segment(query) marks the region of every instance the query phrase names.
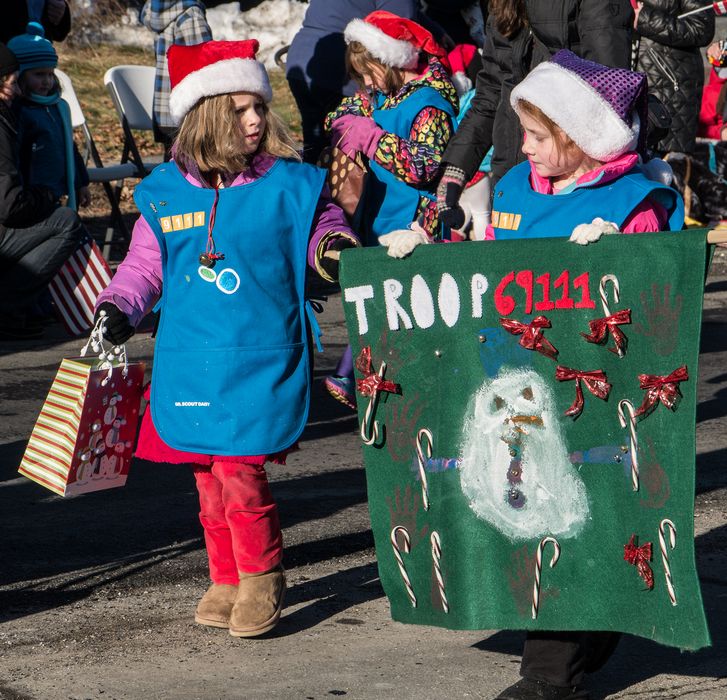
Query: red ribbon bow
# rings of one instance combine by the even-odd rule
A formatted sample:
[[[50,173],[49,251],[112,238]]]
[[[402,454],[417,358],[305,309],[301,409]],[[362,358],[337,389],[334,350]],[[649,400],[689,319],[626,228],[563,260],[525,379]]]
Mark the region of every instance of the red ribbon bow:
[[[524,324],[513,319],[501,318],[500,323],[508,332],[514,335],[521,335],[519,342],[521,346],[529,350],[533,350],[553,359],[557,358],[558,350],[544,337],[542,328],[551,328],[551,322],[543,315],[535,317],[529,324]]]
[[[624,332],[617,326],[631,324],[631,313],[630,309],[625,309],[609,316],[589,321],[590,334],[580,333],[588,342],[599,344],[606,342],[610,331],[614,342],[614,347],[607,349],[616,354],[623,355],[625,351],[627,343],[627,339]]]
[[[366,346],[361,351],[356,361],[356,368],[366,377],[357,380],[357,390],[364,396],[370,397],[381,391],[398,394],[402,393],[400,385],[384,379],[377,373],[373,371],[370,346]]]
[[[581,379],[592,394],[603,400],[607,399],[612,385],[607,380],[607,376],[602,370],[584,371],[577,370],[558,365],[556,369],[556,380],[563,381],[576,380],[576,398],[572,405],[565,411],[565,415],[571,416],[575,419],[581,414],[584,405],[583,394],[581,386]]]
[[[648,542],[640,546],[635,545],[636,535],[632,534],[628,544],[624,545],[624,560],[630,564],[636,566],[639,575],[645,582],[648,589],[652,590],[654,586],[654,579],[653,572],[649,564],[652,557],[652,543]]]
[[[689,380],[687,369],[685,365],[666,376],[662,376],[643,374],[639,375],[640,388],[647,390],[641,405],[635,412],[635,416],[646,416],[654,410],[659,402],[674,412],[678,400],[682,395],[677,383]]]

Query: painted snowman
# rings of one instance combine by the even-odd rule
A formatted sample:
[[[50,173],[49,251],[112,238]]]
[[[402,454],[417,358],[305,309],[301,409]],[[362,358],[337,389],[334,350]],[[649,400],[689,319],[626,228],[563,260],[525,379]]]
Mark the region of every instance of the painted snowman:
[[[580,531],[590,514],[585,486],[569,458],[552,395],[546,383],[532,370],[512,370],[503,368],[494,379],[486,381],[473,397],[472,406],[463,433],[463,445],[460,473],[461,488],[475,514],[512,540],[529,539],[549,534],[561,537],[573,537]]]

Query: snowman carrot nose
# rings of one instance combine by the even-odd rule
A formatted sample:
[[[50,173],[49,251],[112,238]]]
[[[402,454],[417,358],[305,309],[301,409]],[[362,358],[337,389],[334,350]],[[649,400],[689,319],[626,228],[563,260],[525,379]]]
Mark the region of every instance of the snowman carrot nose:
[[[543,425],[543,421],[540,416],[532,415],[514,415],[509,418],[509,421],[513,423],[524,423],[534,425]]]

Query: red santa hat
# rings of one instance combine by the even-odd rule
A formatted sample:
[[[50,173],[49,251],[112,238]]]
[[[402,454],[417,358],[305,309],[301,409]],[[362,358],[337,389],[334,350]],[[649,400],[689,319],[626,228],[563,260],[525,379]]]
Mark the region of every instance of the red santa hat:
[[[477,53],[477,47],[469,44],[458,44],[449,52],[448,57],[449,63],[451,70],[452,81],[460,97],[473,88],[473,84],[472,79],[467,75],[467,70]]]
[[[267,72],[263,64],[255,59],[259,46],[258,40],[251,39],[242,41],[210,41],[195,45],[172,45],[167,53],[171,88],[169,100],[170,113],[176,123],[180,123],[188,111],[203,97],[239,92],[248,92],[258,94],[266,103],[272,99],[272,91]]]
[[[430,32],[414,21],[406,19],[387,11],[373,11],[363,19],[354,19],[346,26],[344,37],[347,44],[355,41],[363,45],[371,55],[384,65],[402,69],[413,70],[418,66],[420,51],[442,58],[447,54],[434,39]]]

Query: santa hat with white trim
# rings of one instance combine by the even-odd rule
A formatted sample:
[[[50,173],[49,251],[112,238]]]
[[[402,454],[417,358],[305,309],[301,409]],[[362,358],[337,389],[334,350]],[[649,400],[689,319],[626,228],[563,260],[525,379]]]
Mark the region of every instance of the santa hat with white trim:
[[[418,66],[420,51],[442,58],[447,54],[435,40],[430,32],[416,22],[399,16],[387,11],[378,10],[372,12],[363,19],[354,19],[345,27],[344,36],[347,45],[354,41],[363,45],[373,57],[386,66],[409,70],[413,70]]]
[[[570,51],[563,49],[556,53],[550,61],[538,65],[512,90],[510,102],[517,113],[519,101],[526,101],[538,108],[562,129],[565,134],[586,154],[599,161],[608,162],[629,151],[644,153],[647,119],[647,79],[644,74],[622,69],[608,67],[579,57]]]
[[[167,53],[171,88],[169,100],[170,112],[173,119],[179,124],[190,109],[203,97],[239,92],[257,93],[266,103],[272,100],[272,91],[268,75],[264,65],[255,58],[260,44],[255,39],[241,41],[210,41],[195,45],[172,45]]]

